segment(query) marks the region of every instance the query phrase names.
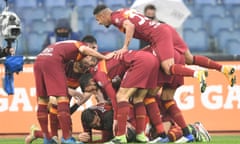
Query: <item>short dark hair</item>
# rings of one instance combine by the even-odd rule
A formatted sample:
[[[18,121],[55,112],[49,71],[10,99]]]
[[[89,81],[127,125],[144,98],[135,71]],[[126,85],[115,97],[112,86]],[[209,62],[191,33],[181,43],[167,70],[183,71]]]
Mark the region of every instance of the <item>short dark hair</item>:
[[[146,5],[144,9],[144,14],[147,10],[151,9],[152,10],[156,10],[156,7],[154,5],[150,4],[149,4],[147,5]]]
[[[93,13],[93,15],[95,15],[99,13],[103,10],[109,7],[105,6],[107,5],[101,4],[99,5],[97,5],[94,10]]]
[[[97,43],[97,41],[95,37],[91,35],[86,35],[86,36],[82,38],[82,42],[89,43]]]
[[[82,91],[85,92],[85,88],[86,88],[90,81],[90,79],[94,78],[93,77],[91,73],[86,73],[82,75],[81,76],[79,79],[80,86]]]
[[[81,118],[82,124],[88,127],[90,127],[90,125],[93,121],[96,114],[94,110],[90,108],[89,108],[85,110],[84,110],[81,115]]]

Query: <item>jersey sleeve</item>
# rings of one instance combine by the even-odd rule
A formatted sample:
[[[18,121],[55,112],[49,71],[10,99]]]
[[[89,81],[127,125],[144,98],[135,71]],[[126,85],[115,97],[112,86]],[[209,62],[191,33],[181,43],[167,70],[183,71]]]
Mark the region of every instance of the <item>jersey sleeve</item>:
[[[123,25],[124,21],[128,19],[129,18],[124,15],[124,10],[122,9],[119,10],[112,13],[111,18],[112,24],[118,27],[120,31],[124,31]]]

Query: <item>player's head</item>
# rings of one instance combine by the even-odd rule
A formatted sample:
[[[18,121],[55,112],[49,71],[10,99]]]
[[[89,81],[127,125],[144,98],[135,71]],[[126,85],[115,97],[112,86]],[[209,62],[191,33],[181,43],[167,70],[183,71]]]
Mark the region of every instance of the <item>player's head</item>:
[[[105,5],[103,4],[99,5],[97,5],[94,10],[93,13],[95,17],[97,22],[101,25],[105,25],[103,26],[108,27],[111,25],[111,16],[112,10]]]
[[[89,47],[97,51],[98,49],[97,41],[95,37],[91,35],[85,35],[87,36],[83,37],[82,42],[87,43]]]
[[[92,74],[88,73],[84,74],[80,77],[79,81],[80,85],[80,86],[83,92],[85,92],[96,93],[98,89],[97,85],[93,78]]]
[[[146,6],[145,5],[144,11],[144,15],[150,19],[152,19],[152,20],[156,18],[156,7],[154,5],[150,4]]]
[[[85,73],[89,72],[89,69],[92,67],[96,66],[96,65],[98,61],[98,59],[96,57],[92,56],[85,56],[85,57],[80,60],[80,61],[74,63],[74,68],[77,70],[74,70],[75,72],[84,74]]]
[[[89,108],[87,109],[82,112],[81,118],[82,124],[83,124],[90,128],[97,128],[101,126],[101,120],[98,114],[92,109]]]

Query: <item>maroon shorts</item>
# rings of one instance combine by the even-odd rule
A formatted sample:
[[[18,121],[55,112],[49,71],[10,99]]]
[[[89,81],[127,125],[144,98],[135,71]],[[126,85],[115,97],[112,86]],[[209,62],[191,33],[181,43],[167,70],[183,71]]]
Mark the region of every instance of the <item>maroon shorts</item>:
[[[142,51],[129,51],[123,54],[123,61],[128,64],[129,64],[129,67],[124,76],[121,85],[121,87],[126,88],[155,88],[157,85],[157,77],[159,64],[157,59],[155,56],[148,52]]]
[[[68,95],[66,78],[65,74],[64,65],[61,61],[62,60],[55,59],[51,59],[47,57],[39,57],[41,58],[37,58],[34,64],[34,72],[36,88],[36,92],[37,96],[66,96]]]
[[[155,52],[160,61],[163,61],[170,58],[174,58],[174,51],[177,51],[182,54],[185,53],[188,48],[186,44],[180,36],[176,31],[176,30],[168,25],[164,24],[162,24],[156,29],[155,33],[153,33],[152,37],[153,37],[151,45],[152,50]]]

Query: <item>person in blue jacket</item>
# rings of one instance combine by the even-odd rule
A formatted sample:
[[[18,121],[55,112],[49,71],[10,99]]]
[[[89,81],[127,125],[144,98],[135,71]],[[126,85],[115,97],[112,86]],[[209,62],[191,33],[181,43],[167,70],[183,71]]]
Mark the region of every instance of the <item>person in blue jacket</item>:
[[[69,40],[80,40],[80,35],[77,33],[72,31],[70,24],[68,19],[66,19],[62,18],[64,19],[59,19],[57,22],[56,26],[53,32],[51,32],[48,34],[46,39],[42,47],[42,49],[43,49],[50,44],[60,41]]]

